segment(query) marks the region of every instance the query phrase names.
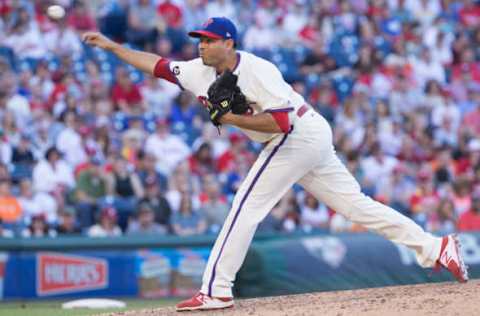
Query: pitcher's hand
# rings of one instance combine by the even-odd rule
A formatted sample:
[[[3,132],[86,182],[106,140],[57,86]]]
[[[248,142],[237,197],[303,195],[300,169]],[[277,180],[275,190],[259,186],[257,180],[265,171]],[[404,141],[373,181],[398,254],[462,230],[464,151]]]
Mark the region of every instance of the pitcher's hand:
[[[113,48],[113,47],[116,43],[109,39],[105,36],[98,32],[87,32],[82,35],[82,39],[86,44],[104,49],[109,50]]]

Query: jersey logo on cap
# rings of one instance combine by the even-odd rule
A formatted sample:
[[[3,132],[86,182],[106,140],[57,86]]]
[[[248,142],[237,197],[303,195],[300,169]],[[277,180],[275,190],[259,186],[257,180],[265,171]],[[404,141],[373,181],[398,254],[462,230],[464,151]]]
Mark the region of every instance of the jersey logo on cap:
[[[213,23],[213,19],[211,18],[209,18],[203,25],[203,27],[206,27],[212,23]]]

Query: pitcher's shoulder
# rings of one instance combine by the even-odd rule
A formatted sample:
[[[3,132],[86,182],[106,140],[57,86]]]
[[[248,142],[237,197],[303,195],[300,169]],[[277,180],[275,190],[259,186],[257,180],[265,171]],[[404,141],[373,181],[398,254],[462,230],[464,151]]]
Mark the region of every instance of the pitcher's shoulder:
[[[278,71],[278,69],[275,64],[274,64],[268,60],[258,56],[252,53],[243,51],[239,51],[241,58],[240,67],[238,68],[243,68],[243,70],[247,69],[253,73],[263,73],[271,71]]]

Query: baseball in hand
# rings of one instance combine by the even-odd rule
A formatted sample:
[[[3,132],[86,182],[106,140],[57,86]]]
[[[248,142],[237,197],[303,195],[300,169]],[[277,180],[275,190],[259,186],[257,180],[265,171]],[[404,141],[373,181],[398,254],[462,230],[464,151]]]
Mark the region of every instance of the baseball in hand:
[[[62,6],[58,5],[52,5],[47,8],[47,15],[52,19],[57,20],[62,19],[65,15],[65,10]]]

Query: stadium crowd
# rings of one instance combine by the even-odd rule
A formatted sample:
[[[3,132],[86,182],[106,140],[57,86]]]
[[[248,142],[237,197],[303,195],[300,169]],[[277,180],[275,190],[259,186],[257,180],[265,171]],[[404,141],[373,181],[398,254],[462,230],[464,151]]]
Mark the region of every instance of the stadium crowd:
[[[0,235],[31,237],[82,233],[91,236],[116,236],[124,234],[162,234],[191,235],[218,232],[228,211],[232,197],[262,146],[254,143],[232,128],[222,127],[220,135],[209,122],[206,113],[193,96],[174,85],[140,73],[108,53],[88,47],[81,42],[80,35],[86,30],[97,30],[126,45],[176,60],[196,58],[196,43],[185,34],[212,16],[225,16],[236,22],[241,38],[238,47],[273,61],[297,91],[333,125],[337,152],[363,187],[365,193],[407,215],[429,231],[480,230],[480,1],[400,0],[113,0],[94,1],[78,0],[0,0]],[[299,188],[295,187],[285,195],[259,227],[263,232],[326,231],[364,231]],[[66,8],[66,17],[55,20],[46,16],[46,7],[57,3]]]

